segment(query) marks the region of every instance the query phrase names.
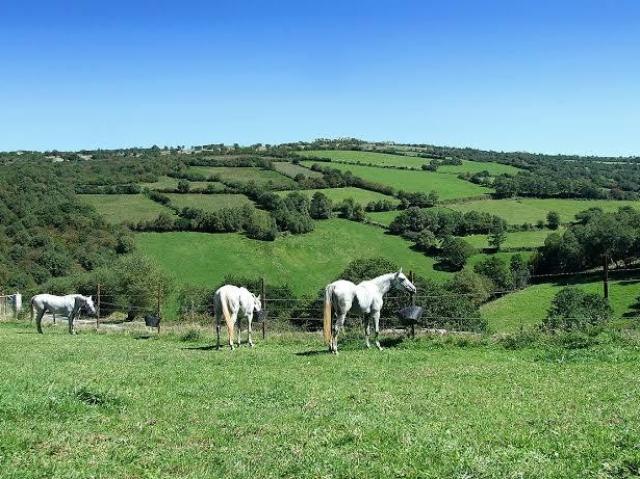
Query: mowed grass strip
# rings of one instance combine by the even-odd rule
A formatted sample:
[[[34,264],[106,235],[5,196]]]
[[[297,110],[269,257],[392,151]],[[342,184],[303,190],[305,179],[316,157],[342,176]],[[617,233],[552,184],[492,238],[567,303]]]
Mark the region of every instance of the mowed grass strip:
[[[136,243],[139,251],[157,260],[160,266],[179,281],[188,284],[213,286],[230,274],[252,277],[263,277],[271,284],[288,283],[296,294],[313,294],[337,277],[353,259],[380,256],[388,258],[408,271],[413,270],[416,274],[436,278],[447,278],[449,273],[432,271],[434,260],[410,249],[410,243],[399,237],[387,235],[381,228],[336,218],[316,222],[316,231],[303,235],[283,236],[272,242],[256,241],[239,234],[212,234],[188,232],[156,233],[141,233],[136,235]]]
[[[311,150],[299,152],[302,156],[327,158],[333,160],[353,163],[370,164],[381,166],[407,167],[412,168],[421,169],[422,165],[431,163],[431,159],[414,156],[410,156],[371,152],[340,150]],[[475,173],[487,170],[491,175],[510,174],[515,174],[522,170],[512,166],[490,162],[479,162],[463,160],[463,165],[445,165],[439,166],[437,172],[442,173],[458,174],[463,173]]]
[[[218,174],[223,181],[242,182],[247,182],[252,181],[261,186],[266,186],[270,184],[276,187],[288,187],[293,188],[297,185],[292,179],[276,171],[254,167],[214,167],[194,166],[188,168],[188,172],[192,173],[201,174],[208,178]]]
[[[78,196],[79,199],[93,206],[108,222],[112,223],[135,222],[154,219],[161,213],[173,215],[171,210],[153,201],[141,194],[83,194]]]
[[[413,171],[345,164],[339,163],[325,163],[321,166],[329,167],[343,171],[351,171],[354,175],[366,180],[409,192],[417,192],[428,193],[435,190],[441,200],[446,200],[483,195],[491,192],[490,189],[459,179],[454,175],[422,171]],[[311,166],[314,161],[303,161],[304,165]]]
[[[591,280],[584,282],[573,280],[567,280],[566,282],[537,284],[507,295],[482,306],[481,310],[482,314],[489,322],[490,328],[495,331],[502,332],[516,331],[521,327],[528,328],[537,326],[546,316],[553,298],[558,291],[565,286],[576,286],[592,293],[602,294],[603,288],[603,282]],[[628,316],[640,316],[640,307],[637,300],[640,290],[640,283],[636,280],[610,280],[609,302],[613,310],[614,317],[619,319]]]
[[[400,201],[393,197],[376,192],[354,187],[346,187],[344,188],[332,188],[305,190],[283,191],[277,192],[278,195],[283,197],[293,192],[298,192],[307,196],[311,199],[314,193],[319,192],[324,194],[336,205],[340,203],[346,199],[351,198],[357,203],[364,205],[368,204],[370,202],[375,202],[383,200],[389,201],[396,206]]]
[[[235,208],[253,204],[251,200],[244,195],[240,194],[205,194],[193,193],[179,194],[171,193],[166,195],[170,198],[172,205],[181,208],[189,207],[201,209],[207,211],[215,211],[224,208]]]
[[[279,172],[291,178],[295,178],[297,175],[301,174],[307,177],[311,177],[318,178],[323,176],[321,172],[314,171],[301,165],[290,162],[273,162],[274,168]]]
[[[48,477],[146,477],[179,478],[228,477],[244,478],[387,477],[623,477],[634,454],[638,437],[635,426],[640,422],[639,356],[633,347],[600,346],[574,352],[560,364],[543,348],[509,351],[496,346],[455,347],[430,340],[403,341],[382,351],[364,349],[361,340],[342,342],[343,350],[337,358],[325,353],[320,336],[258,339],[255,349],[243,347],[233,352],[212,350],[213,337],[208,333],[198,342],[183,342],[165,333],[158,339],[136,340],[135,336],[86,332],[72,338],[61,328],[46,328],[44,336],[36,334],[32,325],[0,324],[3,373],[0,377],[2,478],[29,479]]]
[[[510,224],[519,225],[523,223],[535,224],[539,220],[545,221],[548,211],[555,211],[559,213],[562,222],[572,222],[576,213],[596,206],[606,211],[615,211],[620,207],[627,206],[640,207],[640,202],[636,201],[592,200],[562,199],[523,199],[480,200],[457,203],[446,205],[449,208],[463,212],[475,210],[494,214],[503,218]]]

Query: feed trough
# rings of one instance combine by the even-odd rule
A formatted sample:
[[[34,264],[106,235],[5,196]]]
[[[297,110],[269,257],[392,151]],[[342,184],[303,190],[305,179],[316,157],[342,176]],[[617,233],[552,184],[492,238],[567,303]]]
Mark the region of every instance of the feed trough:
[[[421,317],[423,313],[423,308],[419,306],[408,306],[397,311],[398,317],[406,324],[416,324]]]

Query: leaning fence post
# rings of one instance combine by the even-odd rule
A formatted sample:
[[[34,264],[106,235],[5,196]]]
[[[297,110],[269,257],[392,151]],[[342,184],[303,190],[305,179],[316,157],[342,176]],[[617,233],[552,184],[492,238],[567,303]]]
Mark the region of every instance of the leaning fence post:
[[[412,321],[411,326],[411,337],[415,339],[415,321]],[[411,306],[415,306],[416,304],[416,297],[415,293],[411,293]],[[412,283],[413,285],[415,280],[413,271],[410,271],[409,275],[411,283]]]
[[[99,282],[97,285],[97,304],[96,325],[96,330],[98,330],[100,321],[100,314],[101,294],[101,287]]]
[[[261,291],[262,307],[265,312],[263,315],[262,322],[262,339],[264,340],[266,337],[266,290],[264,277],[262,277],[261,280]]]

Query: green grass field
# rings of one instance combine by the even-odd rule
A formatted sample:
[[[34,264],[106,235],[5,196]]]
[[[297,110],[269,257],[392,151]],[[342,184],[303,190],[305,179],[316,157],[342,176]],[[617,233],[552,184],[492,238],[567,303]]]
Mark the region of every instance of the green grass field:
[[[143,336],[83,332],[72,338],[60,328],[47,328],[41,337],[28,324],[0,323],[3,373],[0,377],[0,475],[5,479],[64,478],[166,478],[197,479],[206,477],[265,478],[333,478],[412,477],[437,478],[537,478],[632,477],[637,469],[640,414],[640,358],[635,347],[604,345],[563,353],[537,347],[512,352],[488,343],[464,347],[426,339],[388,344],[386,351],[364,350],[360,340],[347,342],[339,357],[324,354],[319,336],[258,338],[255,349],[241,348],[233,352],[211,350],[212,336],[186,343],[169,334],[145,341]]]
[[[390,186],[399,190],[428,193],[435,190],[438,194],[441,200],[444,200],[476,196],[492,192],[489,189],[457,178],[455,175],[422,171],[415,171],[391,169],[338,163],[333,163],[325,165],[343,171],[350,171],[355,175],[369,181]],[[310,167],[314,162],[304,160],[303,164]]]
[[[140,186],[154,190],[165,189],[172,189],[176,188],[179,180],[175,178],[167,176],[160,176],[156,182],[150,183],[140,183]]]
[[[313,177],[318,178],[324,176],[319,172],[313,171],[300,165],[295,164],[291,162],[274,162],[273,164],[275,169],[279,172],[291,178],[295,178],[298,174],[302,174],[307,177]]]
[[[270,184],[276,187],[288,187],[293,188],[297,185],[292,179],[276,171],[252,167],[210,167],[195,166],[188,168],[188,172],[200,174],[209,177],[219,174],[222,180],[237,182],[242,182],[255,181],[258,185],[263,186]]]
[[[421,169],[423,164],[427,164],[432,160],[413,156],[397,155],[381,153],[343,150],[313,150],[298,152],[303,156],[328,158],[334,160],[354,163],[371,164],[385,166],[407,167]],[[520,169],[508,165],[504,165],[499,163],[487,162],[478,162],[463,160],[463,165],[458,166],[450,165],[443,165],[438,168],[438,172],[455,174],[464,173],[474,173],[486,170],[493,175],[497,175],[505,173],[510,174],[516,174]]]
[[[248,204],[252,204],[252,201],[244,195],[240,194],[202,194],[196,193],[180,194],[170,193],[166,195],[171,199],[171,204],[179,208],[191,207],[192,208],[197,208],[208,211],[215,211],[223,208],[240,207]]]
[[[511,199],[471,201],[452,204],[448,204],[447,207],[463,212],[474,210],[492,213],[503,218],[510,224],[518,225],[526,222],[534,224],[539,220],[546,221],[546,216],[549,211],[555,211],[560,214],[562,222],[569,222],[574,220],[574,214],[592,207],[599,207],[606,211],[614,211],[620,207],[629,206],[640,207],[639,201],[589,200],[563,199],[526,199]]]
[[[344,188],[335,188],[304,190],[299,190],[297,191],[311,198],[315,192],[320,192],[325,194],[335,204],[340,203],[346,199],[351,198],[358,203],[365,205],[372,201],[388,200],[395,205],[399,204],[399,200],[393,197],[379,193],[355,187],[346,187]],[[276,193],[281,196],[285,196],[293,191],[281,191]]]
[[[521,327],[531,327],[537,325],[545,318],[554,296],[563,286],[574,285],[593,293],[602,294],[603,286],[601,281],[582,282],[570,280],[562,283],[545,283],[530,286],[522,290],[508,295],[486,304],[481,309],[483,316],[488,319],[491,329],[498,331],[515,331]],[[622,318],[630,314],[636,316],[640,315],[640,310],[634,307],[637,298],[640,294],[640,289],[638,281],[619,280],[610,282],[610,304],[613,309],[615,318]]]
[[[83,201],[91,205],[110,223],[135,222],[154,219],[161,213],[174,214],[171,210],[153,201],[141,194],[136,194],[132,195],[126,194],[85,194],[77,196]]]
[[[507,240],[500,246],[503,248],[535,248],[543,245],[545,240],[549,234],[553,233],[554,230],[544,229],[542,230],[538,230],[511,232],[506,234]],[[463,237],[463,239],[476,248],[485,248],[489,247],[488,240],[488,235],[471,235]],[[554,232],[563,233],[564,228],[559,228],[559,229]]]
[[[431,270],[434,260],[410,249],[410,244],[401,238],[387,235],[380,228],[336,218],[317,222],[315,231],[306,235],[284,236],[273,242],[263,242],[249,239],[239,234],[211,234],[187,232],[163,233],[141,233],[136,235],[136,243],[139,250],[157,260],[162,268],[176,277],[178,281],[187,284],[213,286],[230,273],[252,277],[263,276],[271,284],[289,283],[296,294],[314,293],[338,276],[352,259],[367,257],[384,256],[402,266],[407,271],[412,270],[421,275],[437,278],[446,278],[448,274]]]

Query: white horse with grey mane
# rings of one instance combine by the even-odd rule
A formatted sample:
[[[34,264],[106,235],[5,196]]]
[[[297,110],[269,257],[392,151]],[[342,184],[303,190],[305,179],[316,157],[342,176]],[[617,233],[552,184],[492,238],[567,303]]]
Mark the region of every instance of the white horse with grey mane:
[[[68,317],[68,328],[70,334],[75,334],[74,318],[78,316],[83,308],[91,315],[96,315],[96,309],[92,297],[78,294],[72,294],[63,296],[59,296],[48,294],[37,294],[31,300],[31,319],[33,319],[35,313],[36,323],[38,333],[43,333],[41,323],[43,315],[47,312]]]
[[[412,293],[416,293],[416,288],[402,272],[402,267],[398,272],[390,273],[362,282],[357,285],[349,281],[339,280],[328,285],[325,289],[324,318],[323,324],[324,338],[331,352],[337,355],[337,343],[339,331],[343,326],[348,313],[355,305],[364,316],[365,336],[366,347],[370,349],[370,319],[373,319],[375,332],[375,343],[379,350],[383,350],[378,339],[380,314],[383,304],[383,297],[391,288],[405,290]],[[332,325],[332,309],[336,319]]]
[[[239,347],[241,343],[241,335],[240,318],[245,317],[248,321],[248,342],[251,347],[255,346],[252,340],[252,322],[254,313],[261,314],[262,310],[261,300],[260,296],[257,296],[245,288],[232,285],[224,285],[215,292],[214,299],[214,310],[216,317],[217,348],[220,349],[220,330],[221,318],[224,317],[227,328],[230,348],[234,350],[234,332],[236,325],[238,329],[237,344]]]

